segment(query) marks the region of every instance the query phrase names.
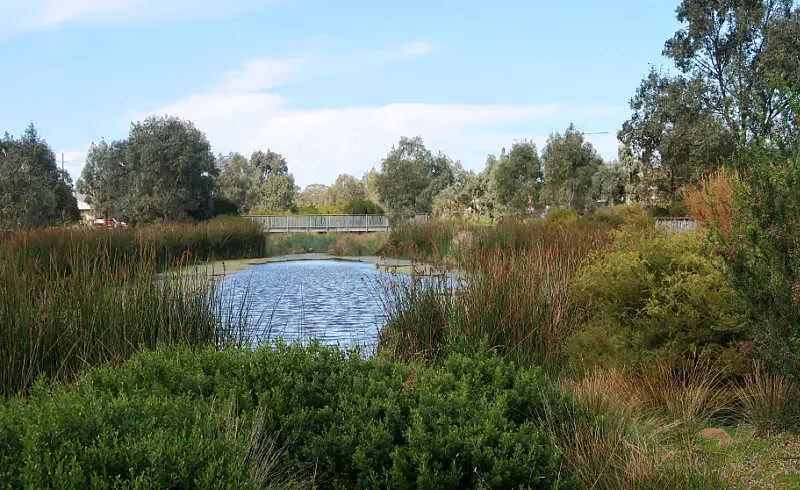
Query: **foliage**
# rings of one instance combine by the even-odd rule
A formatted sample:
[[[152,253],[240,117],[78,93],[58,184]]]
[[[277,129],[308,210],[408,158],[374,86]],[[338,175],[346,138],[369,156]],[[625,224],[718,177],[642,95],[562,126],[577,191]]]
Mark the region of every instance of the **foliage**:
[[[296,209],[296,204],[295,200],[297,191],[294,180],[294,177],[290,174],[285,175],[273,174],[266,177],[258,190],[257,200],[251,209],[251,213],[258,214],[266,214],[291,210]]]
[[[796,61],[800,56],[800,45],[793,35],[800,31],[800,11],[792,0],[742,2],[735,0],[682,0],[676,12],[682,27],[665,43],[663,54],[673,60],[680,73],[675,76],[663,75],[651,69],[631,101],[632,115],[617,136],[641,163],[636,193],[642,202],[672,200],[681,186],[696,183],[699,178],[751,147],[788,148],[796,137],[797,97],[798,91]]]
[[[249,160],[237,153],[219,157],[222,170],[215,184],[215,194],[236,204],[240,213],[260,214],[292,211],[296,209],[297,190],[293,176],[289,173],[286,159],[281,155],[270,150],[264,152],[259,150],[253,153]]]
[[[496,160],[486,166],[491,168],[490,180],[494,196],[498,205],[512,210],[523,211],[530,208],[539,201],[539,194],[543,177],[542,166],[535,144],[528,142],[514,143],[509,153],[504,149]]]
[[[452,184],[459,166],[442,153],[435,155],[425,147],[421,137],[409,138],[403,137],[381,162],[381,172],[376,177],[376,186],[381,202],[394,213],[399,214],[430,213],[434,196]]]
[[[251,168],[248,159],[239,153],[232,153],[228,155],[219,155],[217,158],[217,166],[221,170],[215,182],[214,196],[226,200],[236,205],[237,211],[246,207],[251,176]]]
[[[0,474],[5,482],[50,487],[100,485],[132,486],[152,482],[157,486],[244,486],[259,450],[265,443],[281,449],[271,452],[274,467],[295,475],[315,475],[310,485],[321,488],[547,488],[570,481],[558,464],[559,451],[537,425],[545,406],[560,415],[565,398],[551,387],[538,369],[518,369],[500,359],[450,357],[438,372],[375,360],[363,361],[330,348],[285,346],[248,351],[227,352],[172,350],[142,354],[116,370],[95,370],[71,388],[37,389],[29,401],[18,399],[0,407]],[[230,422],[246,427],[257,425],[260,438],[236,438]]]
[[[789,158],[769,153],[753,154],[742,176],[745,183],[736,194],[734,210],[738,218],[732,223],[730,237],[720,229],[716,234],[721,253],[727,263],[734,287],[747,306],[749,318],[755,325],[757,355],[779,373],[796,380],[800,372],[800,256],[797,252],[800,241],[800,227],[797,220],[800,215],[800,156]]]
[[[677,10],[677,18],[683,25],[665,45],[663,54],[673,59],[677,68],[689,79],[701,79],[705,86],[704,105],[720,117],[726,128],[734,137],[738,148],[744,148],[755,141],[763,140],[778,144],[791,141],[794,125],[791,121],[796,115],[791,112],[791,94],[774,81],[792,77],[792,72],[782,71],[792,66],[774,60],[796,59],[800,56],[799,45],[788,38],[777,34],[797,25],[800,20],[800,12],[795,8],[793,0],[758,0],[744,3],[734,0],[683,0]]]
[[[683,195],[690,214],[697,222],[708,228],[714,227],[725,236],[729,236],[732,225],[738,218],[735,209],[735,194],[742,184],[737,172],[724,169],[720,169],[702,179],[698,188],[691,187],[684,190]]]
[[[612,206],[625,202],[626,194],[626,187],[629,177],[628,170],[618,163],[602,164],[592,177],[592,199],[597,202]]]
[[[213,182],[215,174],[214,158],[205,135],[190,122],[173,117],[151,117],[141,122],[132,123],[128,139],[109,144],[103,143],[92,147],[78,185],[79,190],[86,195],[87,201],[104,215],[111,215],[132,222],[150,222],[195,219],[205,219],[211,216]]]
[[[552,206],[566,206],[579,210],[587,209],[592,204],[592,178],[602,164],[602,160],[590,143],[585,141],[582,133],[577,130],[574,125],[570,125],[563,135],[559,134],[551,135],[543,151],[542,160],[544,167],[544,182],[542,202]]]
[[[72,193],[71,179],[57,168],[55,156],[45,141],[41,139],[34,126],[30,125],[20,139],[16,140],[7,133],[0,141],[0,228],[12,229],[48,226],[59,222],[76,221],[79,217],[77,202]]]
[[[346,204],[355,200],[362,200],[366,199],[366,191],[363,183],[357,178],[347,174],[340,174],[337,178],[333,185],[328,188],[328,195],[327,199],[329,204],[343,208]]]
[[[735,147],[732,135],[719,120],[714,110],[706,106],[706,94],[709,88],[702,79],[687,80],[681,77],[669,78],[651,70],[638,89],[630,104],[634,112],[619,132],[619,139],[641,163],[641,177],[637,176],[634,193],[637,200],[650,204],[661,204],[678,198],[680,188],[697,182],[700,177],[718,168],[731,157]]]
[[[728,284],[722,262],[705,247],[703,237],[697,234],[641,236],[640,231],[620,233],[613,248],[602,254],[597,254],[574,284],[592,303],[593,318],[569,341],[568,351],[572,364],[579,366],[602,365],[606,366],[631,365],[641,361],[664,360],[701,360],[705,362],[718,362],[731,369],[740,369],[739,350],[751,337],[735,292]]]
[[[342,212],[345,214],[361,214],[372,215],[383,214],[384,210],[377,204],[371,201],[364,199],[353,199],[345,204],[342,208]]]
[[[303,189],[297,196],[297,204],[299,208],[321,208],[329,206],[328,199],[328,186],[321,184],[310,184]]]

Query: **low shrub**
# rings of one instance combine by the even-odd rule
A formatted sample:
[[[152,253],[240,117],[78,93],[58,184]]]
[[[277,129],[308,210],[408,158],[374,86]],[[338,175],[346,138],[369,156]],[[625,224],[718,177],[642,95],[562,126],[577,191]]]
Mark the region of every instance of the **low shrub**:
[[[559,417],[567,399],[549,384],[538,369],[519,369],[499,359],[450,356],[437,371],[376,360],[364,361],[334,349],[311,345],[224,352],[177,350],[143,353],[118,368],[96,370],[68,389],[37,387],[29,400],[17,399],[0,406],[0,479],[11,486],[55,487],[128,486],[235,488],[298,481],[317,488],[532,488],[569,487],[570,478],[559,465],[559,451],[539,425],[545,409]]]

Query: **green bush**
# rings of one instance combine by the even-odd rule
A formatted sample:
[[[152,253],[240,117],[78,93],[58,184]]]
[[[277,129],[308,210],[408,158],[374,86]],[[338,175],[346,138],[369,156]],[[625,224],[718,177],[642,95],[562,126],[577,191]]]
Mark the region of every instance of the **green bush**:
[[[574,364],[581,366],[597,364],[607,366],[625,365],[652,360],[698,360],[721,363],[730,369],[739,370],[744,365],[738,347],[751,338],[734,290],[728,285],[723,263],[708,250],[703,236],[695,234],[661,235],[644,238],[636,232],[621,232],[612,250],[597,254],[574,284],[592,303],[594,313],[588,322],[568,343],[569,356]]]
[[[127,487],[213,487],[273,486],[300,481],[321,488],[547,488],[568,479],[559,463],[559,451],[538,426],[545,408],[558,414],[566,402],[537,369],[518,369],[501,359],[450,357],[438,372],[377,360],[364,361],[317,345],[306,348],[297,346],[226,352],[175,350],[141,354],[119,368],[96,370],[68,389],[38,387],[29,400],[16,399],[0,406],[0,480],[11,486],[68,488],[108,486]]]
[[[377,204],[367,199],[355,199],[350,201],[342,207],[342,212],[345,214],[366,214],[370,215],[383,214],[384,212],[383,208]]]
[[[578,214],[571,208],[562,208],[556,207],[548,210],[546,221],[550,223],[559,224],[568,224],[577,221],[579,218]]]
[[[742,169],[743,186],[737,187],[734,202],[737,219],[732,222],[729,232],[716,225],[714,230],[720,254],[728,264],[733,284],[747,306],[749,318],[755,325],[756,353],[773,370],[791,379],[800,380],[800,253],[800,228],[797,223],[800,212],[800,152],[791,158],[778,154],[765,153],[753,156]]]

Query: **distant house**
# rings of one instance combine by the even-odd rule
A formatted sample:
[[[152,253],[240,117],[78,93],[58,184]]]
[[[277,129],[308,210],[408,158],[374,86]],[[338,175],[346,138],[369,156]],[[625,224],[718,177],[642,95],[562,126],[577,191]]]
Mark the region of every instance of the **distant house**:
[[[85,196],[76,193],[75,196],[76,198],[81,219],[82,222],[91,223],[95,222],[95,214],[92,208],[85,200]]]

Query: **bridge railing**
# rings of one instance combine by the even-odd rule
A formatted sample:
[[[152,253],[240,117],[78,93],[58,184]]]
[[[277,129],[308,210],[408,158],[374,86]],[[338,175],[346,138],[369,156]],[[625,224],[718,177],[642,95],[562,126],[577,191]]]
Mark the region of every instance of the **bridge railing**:
[[[656,227],[665,229],[671,233],[678,233],[697,229],[698,223],[693,218],[687,217],[673,217],[669,218],[656,218]]]
[[[270,233],[293,232],[369,232],[386,231],[390,230],[389,217],[385,215],[263,215],[259,216],[248,216],[248,218],[261,224],[266,232]]]

